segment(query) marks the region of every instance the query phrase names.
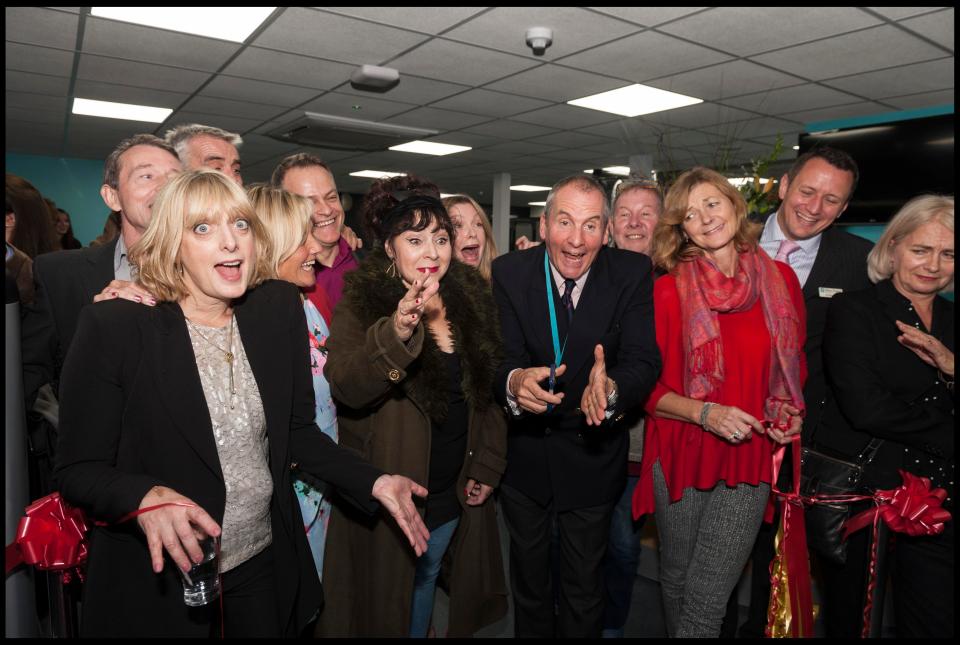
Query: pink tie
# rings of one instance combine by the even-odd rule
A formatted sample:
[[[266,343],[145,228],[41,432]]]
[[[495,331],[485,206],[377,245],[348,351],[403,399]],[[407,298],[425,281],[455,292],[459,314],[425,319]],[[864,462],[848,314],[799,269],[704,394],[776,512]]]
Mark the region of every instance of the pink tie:
[[[788,239],[784,239],[781,243],[777,253],[774,259],[777,261],[783,262],[789,264],[788,259],[791,254],[800,248],[800,244]]]

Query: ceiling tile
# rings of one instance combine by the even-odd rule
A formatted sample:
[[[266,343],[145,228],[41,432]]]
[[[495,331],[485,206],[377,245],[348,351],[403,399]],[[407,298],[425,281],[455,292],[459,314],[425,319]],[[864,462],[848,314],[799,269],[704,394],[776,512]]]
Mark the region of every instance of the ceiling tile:
[[[703,7],[632,7],[623,6],[619,7],[591,7],[591,9],[610,16],[630,21],[642,26],[653,27],[703,9]]]
[[[951,8],[922,16],[901,21],[900,25],[909,29],[915,33],[931,40],[953,52],[954,50],[955,10]]]
[[[686,38],[691,41],[722,50],[738,56],[745,56],[814,40],[878,24],[880,20],[853,7],[783,7],[764,9],[753,7],[719,7],[673,22],[661,28],[665,32]]]
[[[512,141],[498,144],[489,147],[484,150],[496,153],[513,155],[518,154],[522,155],[541,154],[551,155],[559,149],[556,145],[546,145],[529,141]]]
[[[188,98],[189,94],[170,92],[156,89],[136,87],[86,80],[77,80],[74,89],[74,96],[88,99],[119,102],[156,107],[162,107],[175,109]]]
[[[252,44],[277,50],[336,60],[348,63],[380,65],[426,39],[423,35],[306,8],[291,7],[285,10]]]
[[[846,105],[787,113],[782,115],[783,117],[803,123],[881,114],[891,111],[888,107],[872,101],[854,103]]]
[[[954,104],[955,100],[954,90],[950,89],[937,92],[923,93],[884,99],[884,103],[890,104],[902,110],[941,106],[949,104]]]
[[[174,127],[186,124],[199,124],[212,126],[240,134],[244,133],[260,124],[260,120],[247,119],[220,114],[214,115],[179,110],[171,115],[161,126],[161,134]]]
[[[6,90],[5,107],[10,108],[15,108],[47,110],[54,110],[64,112],[68,109],[68,102],[67,97],[57,97],[46,95]]]
[[[866,8],[893,20],[900,20],[912,16],[940,9],[943,7],[868,7]]]
[[[356,66],[326,60],[254,47],[249,47],[242,52],[225,68],[223,73],[235,76],[318,89],[331,89],[348,81]]]
[[[702,103],[652,114],[644,115],[644,119],[648,122],[671,128],[700,128],[721,123],[752,118],[757,116],[747,111],[713,103]]]
[[[810,109],[851,103],[856,101],[858,97],[814,84],[806,84],[787,88],[774,90],[728,99],[722,103],[752,111],[767,114],[782,114],[788,112],[795,112],[802,109]]]
[[[203,96],[196,96],[180,107],[185,111],[216,116],[222,114],[250,119],[267,120],[277,117],[286,110],[282,107],[249,102],[243,102]]]
[[[512,73],[526,69],[538,64],[533,60],[455,42],[435,39],[389,62],[389,66],[397,68],[401,74],[408,73],[426,77],[472,85],[484,84]]]
[[[587,147],[593,145],[597,145],[610,142],[609,140],[593,135],[583,134],[575,132],[557,132],[559,133],[550,134],[537,137],[531,139],[531,142],[568,148],[575,147]]]
[[[729,123],[713,126],[705,129],[706,131],[720,136],[721,140],[738,139],[747,139],[761,136],[781,134],[797,131],[800,126],[799,122],[769,117],[761,118]],[[669,133],[674,137],[674,133]]]
[[[8,116],[5,126],[5,148],[7,153],[16,152],[37,155],[60,156],[63,139],[63,121],[58,125],[52,124],[41,131],[37,131],[36,123],[13,120]]]
[[[483,11],[483,7],[431,7],[429,11],[421,12],[412,12],[408,6],[393,6],[391,7],[321,7],[322,10],[360,18],[390,26],[404,28],[424,33],[437,34]]]
[[[744,60],[736,60],[729,62],[671,76],[657,80],[649,81],[648,85],[662,89],[706,100],[717,100],[754,92],[804,83],[803,79],[776,71]]]
[[[416,106],[410,104],[370,97],[361,97],[335,92],[331,92],[317,98],[305,104],[298,109],[302,111],[308,111],[358,119],[380,121],[397,114],[411,110]],[[359,105],[359,109],[354,108]]]
[[[35,46],[17,44],[7,41],[5,51],[5,63],[6,69],[69,77],[72,72],[72,67],[74,55],[73,51],[65,51]]]
[[[406,125],[442,131],[447,130],[455,130],[469,127],[488,120],[488,117],[481,116],[448,110],[444,110],[428,107],[422,107],[392,118],[389,122]]]
[[[434,103],[431,107],[450,109],[494,117],[505,117],[525,112],[549,105],[549,102],[516,95],[482,89],[474,89]]]
[[[35,125],[31,129],[34,133],[41,136],[48,132],[53,127],[62,127],[65,121],[66,113],[66,109],[60,109],[54,108],[42,109],[35,107],[22,107],[12,106],[8,104],[5,108],[6,118],[7,122],[14,121],[30,123]],[[44,124],[43,128],[37,128],[35,124]]]
[[[564,129],[576,129],[611,121],[617,119],[617,116],[609,113],[563,104],[540,109],[513,117],[512,120],[520,121]]]
[[[940,90],[954,85],[954,57],[948,57],[939,60],[903,66],[834,79],[826,80],[823,84],[848,92],[875,99],[898,95]]]
[[[319,94],[318,90],[266,82],[223,75],[214,76],[212,81],[206,85],[200,93],[200,95],[244,101],[251,101],[289,107],[293,107],[311,99]]]
[[[354,89],[351,85],[347,84],[337,89],[338,92],[366,97],[379,97],[384,99],[420,105],[425,105],[468,89],[469,86],[423,78],[405,73],[400,73],[400,83],[395,87],[384,93],[374,93],[367,91]]]
[[[65,77],[41,75],[40,74],[6,70],[6,90],[21,91],[58,96],[66,96],[68,92],[70,79]]]
[[[525,139],[549,133],[557,132],[557,130],[536,125],[507,120],[500,120],[464,129],[465,133],[473,133],[481,135],[513,140],[520,139]]]
[[[76,76],[80,79],[113,83],[128,83],[136,86],[187,93],[193,93],[210,77],[209,73],[108,57],[82,54]]]
[[[843,36],[789,48],[754,57],[755,61],[813,80],[829,78],[942,57],[943,51],[893,26],[884,25]]]
[[[448,32],[443,36],[467,43],[494,48],[500,51],[533,58],[539,61],[556,59],[636,31],[639,27],[574,7],[497,7]],[[534,26],[551,28],[555,39],[542,56],[535,56],[524,40],[526,29]]]
[[[5,7],[6,40],[16,42],[72,50],[76,44],[79,17],[73,14],[36,7]]]
[[[205,71],[214,71],[221,67],[231,55],[237,51],[240,45],[233,43],[94,17],[87,17],[83,41],[83,52],[99,54],[132,60]]]
[[[559,61],[564,65],[617,77],[635,82],[641,82],[729,60],[731,56],[652,31],[646,31],[595,48],[586,52],[567,57]]]
[[[552,64],[548,64],[523,72],[487,85],[488,89],[499,90],[547,100],[563,102],[589,95],[625,86],[627,83],[622,80]]]
[[[625,141],[634,141],[642,139],[649,139],[664,128],[641,118],[623,118],[604,124],[582,128],[578,131],[585,133],[597,135]]]
[[[461,131],[450,132],[426,139],[427,140],[456,145],[462,145],[477,148],[493,145],[503,142],[503,138],[499,138],[476,133],[469,130],[459,130]],[[482,128],[485,126],[481,125],[476,127]]]

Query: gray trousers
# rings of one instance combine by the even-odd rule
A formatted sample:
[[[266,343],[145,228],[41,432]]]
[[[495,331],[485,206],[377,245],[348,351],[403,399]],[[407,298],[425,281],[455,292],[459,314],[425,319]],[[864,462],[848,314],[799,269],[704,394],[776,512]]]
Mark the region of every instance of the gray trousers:
[[[729,597],[736,585],[752,549],[770,493],[769,484],[754,486],[745,483],[730,489],[722,480],[711,490],[685,489],[679,501],[671,503],[661,466],[658,461],[654,466],[655,513],[660,545],[660,580],[667,631],[670,637],[718,637]]]

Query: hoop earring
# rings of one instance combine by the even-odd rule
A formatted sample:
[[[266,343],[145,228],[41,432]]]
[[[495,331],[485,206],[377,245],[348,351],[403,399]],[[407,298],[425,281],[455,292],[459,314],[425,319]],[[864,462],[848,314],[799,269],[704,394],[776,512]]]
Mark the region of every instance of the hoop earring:
[[[396,278],[397,276],[397,270],[395,262],[392,260],[390,266],[384,271],[389,277]]]

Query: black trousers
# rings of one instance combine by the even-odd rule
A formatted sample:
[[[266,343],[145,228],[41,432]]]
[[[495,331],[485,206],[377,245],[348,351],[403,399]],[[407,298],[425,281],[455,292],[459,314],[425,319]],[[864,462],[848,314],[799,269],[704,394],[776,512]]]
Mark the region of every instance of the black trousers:
[[[607,547],[611,517],[616,499],[597,506],[557,512],[552,503],[542,506],[521,492],[503,484],[500,491],[500,501],[510,538],[510,574],[515,612],[515,637],[559,637],[597,638],[601,635],[604,600],[602,564]],[[560,581],[559,615],[555,615],[550,554],[551,530],[554,519],[559,533]]]
[[[223,615],[223,631],[225,636],[231,638],[278,638],[282,636],[276,609],[276,586],[272,546],[269,546],[260,553],[222,575]],[[212,635],[219,637],[222,629],[218,610],[211,631]],[[216,604],[219,611],[219,599],[210,604]]]
[[[893,585],[896,631],[897,638],[953,638],[954,632],[954,519],[946,523],[944,533],[938,536],[912,536],[897,534],[894,539],[893,554]]]

